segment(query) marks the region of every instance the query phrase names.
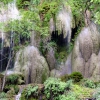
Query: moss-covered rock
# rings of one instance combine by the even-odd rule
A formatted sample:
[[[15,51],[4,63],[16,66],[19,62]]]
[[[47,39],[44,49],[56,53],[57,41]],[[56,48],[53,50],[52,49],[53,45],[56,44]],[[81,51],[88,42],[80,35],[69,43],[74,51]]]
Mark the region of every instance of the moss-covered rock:
[[[73,79],[74,82],[78,82],[82,80],[83,78],[82,74],[79,72],[74,72],[68,76],[70,77],[68,78]]]
[[[12,84],[17,85],[15,84],[19,85],[24,83],[24,76],[21,74],[11,74],[7,76],[6,80],[6,84],[11,85]]]

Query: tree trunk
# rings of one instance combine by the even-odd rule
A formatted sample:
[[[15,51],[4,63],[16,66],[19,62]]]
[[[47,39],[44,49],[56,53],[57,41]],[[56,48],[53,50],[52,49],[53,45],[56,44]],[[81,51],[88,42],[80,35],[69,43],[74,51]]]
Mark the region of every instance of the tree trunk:
[[[13,57],[11,57],[8,62],[5,73],[3,78],[2,91],[3,91],[5,84],[6,76],[9,65],[12,58]]]

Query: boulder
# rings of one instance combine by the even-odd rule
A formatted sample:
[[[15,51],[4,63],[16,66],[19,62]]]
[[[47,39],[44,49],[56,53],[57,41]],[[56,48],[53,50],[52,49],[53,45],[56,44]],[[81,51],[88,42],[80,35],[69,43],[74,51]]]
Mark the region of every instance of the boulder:
[[[47,63],[44,57],[40,55],[40,54],[37,48],[33,46],[27,46],[29,47],[25,47],[22,51],[22,49],[16,54],[16,58],[14,67],[14,71],[20,72],[24,75],[25,79],[25,82],[28,83],[43,83],[49,76],[49,68]]]

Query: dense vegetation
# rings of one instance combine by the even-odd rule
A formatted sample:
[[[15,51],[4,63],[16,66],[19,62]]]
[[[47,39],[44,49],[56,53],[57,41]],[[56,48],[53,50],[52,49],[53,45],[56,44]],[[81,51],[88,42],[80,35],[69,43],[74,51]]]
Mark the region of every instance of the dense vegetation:
[[[47,51],[48,51],[50,47],[54,48],[55,52],[55,57],[59,63],[64,62],[67,57],[67,53],[69,54],[73,48],[75,39],[83,26],[85,26],[84,17],[86,10],[89,10],[91,13],[91,19],[95,24],[99,25],[100,23],[100,9],[99,4],[100,6],[100,0],[51,0],[17,0],[16,3],[18,8],[20,12],[21,19],[11,20],[9,20],[6,24],[0,23],[0,29],[2,25],[3,27],[4,25],[4,30],[9,33],[7,37],[10,37],[10,33],[13,32],[14,47],[13,48],[15,54],[19,49],[24,47],[30,44],[31,33],[34,31],[36,33],[37,37],[41,38],[39,46],[40,51],[44,57]],[[21,97],[21,100],[40,100],[38,99],[45,100],[80,100],[90,98],[95,98],[99,100],[100,94],[100,84],[88,79],[84,79],[84,77],[78,72],[73,72],[73,73],[69,75],[65,75],[59,78],[50,78],[45,81],[43,85],[44,86],[32,85],[27,86],[23,89]],[[66,47],[62,47],[58,45],[56,41],[52,41],[51,39],[47,39],[49,38],[51,34],[49,34],[49,24],[50,18],[53,18],[55,22],[58,11],[62,8],[62,5],[66,5],[64,6],[70,5],[72,11],[73,19],[73,23],[72,27],[74,30],[77,26],[78,27],[73,40],[71,41],[70,46],[66,54]],[[17,75],[13,74],[15,75],[11,75],[6,78],[6,82],[7,84],[5,85],[4,92],[0,93],[0,98],[8,97],[11,96],[15,95],[19,92],[19,88],[18,85],[24,84],[24,79],[22,75]],[[4,5],[7,5],[8,3],[14,1],[12,0],[0,0]]]
[[[83,26],[84,26],[84,14],[87,9],[92,12],[91,13],[92,19],[90,20],[94,20],[97,24],[100,24],[100,14],[99,10],[100,10],[99,6],[100,2],[99,0],[76,0],[78,1],[72,0],[55,0],[49,1],[45,0],[39,1],[41,0],[17,0],[16,3],[18,8],[19,8],[21,16],[22,16],[20,21],[18,20],[16,20],[8,22],[8,24],[5,30],[7,31],[11,31],[11,30],[15,33],[14,35],[15,51],[18,50],[19,47],[20,49],[19,45],[21,42],[21,40],[23,40],[22,42],[25,46],[26,43],[26,45],[30,43],[30,38],[29,40],[32,31],[34,30],[41,38],[41,43],[40,45],[42,53],[44,53],[46,49],[47,45],[45,43],[45,38],[48,38],[50,34],[49,33],[49,23],[48,23],[51,17],[52,19],[52,16],[54,20],[55,20],[57,12],[62,8],[62,4],[69,5],[70,5],[71,9],[72,9],[73,19],[73,28],[77,27],[78,25],[78,29],[75,34],[76,34],[73,40],[71,41],[75,41],[75,39]],[[0,2],[4,2],[2,3],[7,4],[10,2],[12,2],[12,0],[4,0]],[[72,50],[73,46],[72,42],[68,51],[69,53]],[[58,51],[58,55],[60,54]]]

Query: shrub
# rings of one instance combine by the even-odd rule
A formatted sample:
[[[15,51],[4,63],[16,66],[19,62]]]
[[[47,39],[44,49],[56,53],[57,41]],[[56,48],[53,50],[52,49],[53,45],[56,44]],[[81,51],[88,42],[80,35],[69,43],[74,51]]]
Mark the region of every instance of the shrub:
[[[0,98],[5,98],[6,97],[6,93],[5,92],[1,92],[0,94]]]
[[[88,80],[84,81],[83,85],[89,88],[96,88],[96,87],[95,83],[91,80],[87,79]]]
[[[16,85],[14,84],[19,84],[19,79],[23,80],[23,76],[20,74],[12,74],[8,76],[7,77],[6,81],[7,85],[12,85],[10,84]]]
[[[75,93],[73,92],[69,92],[67,95],[65,100],[76,100],[77,97]]]
[[[77,100],[83,100],[84,97],[84,100],[87,98],[92,98],[92,94],[94,90],[95,89],[88,88],[78,85],[73,85],[72,90],[77,97]]]
[[[58,99],[56,99],[56,100],[76,100],[76,95],[73,92],[70,92],[67,94],[67,96],[63,94],[63,95],[59,95]],[[55,99],[54,100],[55,100]]]
[[[10,84],[16,84],[19,77],[17,76],[19,75],[13,74],[11,76],[10,74],[7,78],[7,83]]]
[[[93,95],[94,98],[96,98],[96,100],[100,100],[100,88],[97,88],[95,93]]]
[[[11,90],[12,87],[17,95],[18,91],[19,93],[19,89],[18,85],[9,85],[7,84],[4,88],[4,92],[6,92],[10,90]]]
[[[33,86],[29,85],[28,87],[24,89],[21,96],[21,100],[27,100],[32,97],[35,97],[31,99],[34,100],[32,99],[36,100],[38,97],[38,86]]]
[[[62,95],[66,89],[68,87],[66,86],[70,86],[68,85],[64,82],[61,82],[60,79],[54,78],[51,78],[47,79],[44,83],[45,89],[44,87],[44,92],[47,99],[51,99],[58,100],[59,99],[59,95]]]
[[[68,78],[73,79],[74,82],[80,82],[83,78],[82,74],[79,72],[74,72],[68,76],[70,77]]]

